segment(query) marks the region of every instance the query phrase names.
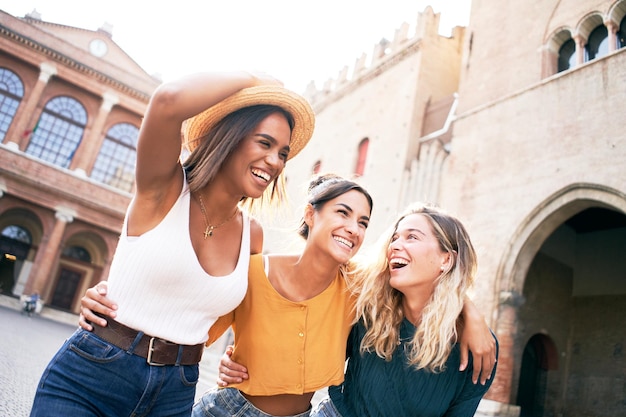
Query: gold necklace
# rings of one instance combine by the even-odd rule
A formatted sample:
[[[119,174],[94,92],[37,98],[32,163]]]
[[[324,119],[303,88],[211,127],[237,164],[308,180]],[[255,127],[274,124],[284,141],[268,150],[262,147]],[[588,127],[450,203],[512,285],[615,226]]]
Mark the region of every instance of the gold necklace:
[[[205,240],[213,235],[213,230],[214,230],[224,225],[232,220],[238,212],[237,206],[235,210],[232,215],[221,223],[216,225],[212,225],[209,223],[205,208],[201,194],[198,193],[197,195],[201,210],[204,219],[205,225],[204,238]]]

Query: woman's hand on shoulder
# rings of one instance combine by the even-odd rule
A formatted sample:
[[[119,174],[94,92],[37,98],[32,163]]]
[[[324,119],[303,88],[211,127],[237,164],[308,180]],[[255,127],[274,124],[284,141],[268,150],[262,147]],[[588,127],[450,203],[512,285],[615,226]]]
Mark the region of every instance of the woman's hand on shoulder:
[[[102,281],[93,287],[89,288],[81,299],[81,305],[79,319],[79,326],[86,330],[92,331],[93,327],[90,323],[94,323],[102,327],[105,327],[107,323],[105,319],[95,314],[96,313],[112,318],[116,318],[117,305],[107,297],[107,291],[108,289],[106,281]]]
[[[221,387],[225,387],[233,383],[240,383],[248,379],[247,369],[243,366],[235,362],[231,358],[233,351],[233,346],[228,346],[220,361],[217,383]]]
[[[496,364],[496,360],[497,350],[496,341],[484,318],[471,302],[466,302],[466,306],[463,316],[462,324],[460,327],[460,340],[461,356],[460,371],[466,370],[468,363],[469,352],[471,352],[473,360],[473,369],[472,380],[475,384],[479,382],[484,385],[488,379],[490,379]]]

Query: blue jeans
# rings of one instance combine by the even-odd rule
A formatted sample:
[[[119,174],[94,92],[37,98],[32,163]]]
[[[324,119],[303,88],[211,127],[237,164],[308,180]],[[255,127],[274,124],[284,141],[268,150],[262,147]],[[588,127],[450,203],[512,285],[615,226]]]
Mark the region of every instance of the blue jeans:
[[[244,416],[255,417],[274,417],[258,409],[243,396],[238,389],[232,388],[215,388],[204,393],[200,400],[193,405],[192,417],[231,417],[235,416],[240,417]],[[290,417],[308,417],[311,411],[307,411]]]
[[[37,389],[30,417],[41,416],[108,416],[112,417],[131,416],[189,416],[195,396],[195,387],[198,381],[199,371],[198,365],[178,366],[174,365],[162,366],[149,366],[145,358],[132,354],[134,343],[127,352],[82,329],[78,329],[64,344],[51,361],[43,373]]]
[[[328,396],[320,402],[312,411],[310,417],[342,417],[340,413],[336,408]]]

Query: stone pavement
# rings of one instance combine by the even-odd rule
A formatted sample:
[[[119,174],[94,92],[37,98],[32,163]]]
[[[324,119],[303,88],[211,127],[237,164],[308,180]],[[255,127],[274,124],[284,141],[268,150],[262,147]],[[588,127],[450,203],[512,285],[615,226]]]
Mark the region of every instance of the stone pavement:
[[[0,417],[28,417],[38,381],[48,363],[65,340],[77,327],[78,319],[76,315],[62,315],[44,309],[41,316],[35,315],[31,317],[21,313],[17,301],[13,302],[9,297],[0,296],[0,379]],[[200,367],[200,380],[197,386],[197,397],[214,385],[216,380],[218,362],[224,347],[215,345],[205,351]],[[75,324],[70,324],[72,318]]]
[[[72,334],[75,328],[66,324],[52,321],[37,316],[29,317],[16,310],[2,306],[0,312],[0,366],[0,416],[15,417],[28,416],[31,404],[39,378],[48,362],[67,337]]]

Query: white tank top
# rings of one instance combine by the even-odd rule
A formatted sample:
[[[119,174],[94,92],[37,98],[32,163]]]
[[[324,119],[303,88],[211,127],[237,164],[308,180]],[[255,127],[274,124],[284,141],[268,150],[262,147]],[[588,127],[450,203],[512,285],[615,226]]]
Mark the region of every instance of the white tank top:
[[[215,277],[206,273],[200,264],[191,243],[189,232],[190,193],[185,179],[183,189],[176,202],[162,221],[153,229],[138,237],[127,237],[127,212],[120,238],[110,270],[108,281],[108,296],[119,305],[116,320],[136,330],[177,343],[191,345],[203,343],[208,339],[208,330],[219,317],[231,311],[242,301],[247,289],[247,278],[250,254],[250,229],[248,216],[242,211],[243,226],[239,257],[235,270],[227,276]]]

